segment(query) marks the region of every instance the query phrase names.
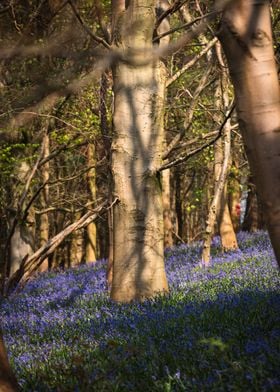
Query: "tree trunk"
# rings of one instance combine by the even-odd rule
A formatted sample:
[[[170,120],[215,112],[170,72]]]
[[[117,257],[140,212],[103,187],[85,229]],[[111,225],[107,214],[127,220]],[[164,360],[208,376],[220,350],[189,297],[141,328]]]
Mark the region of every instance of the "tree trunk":
[[[244,219],[242,227],[242,230],[250,232],[255,232],[258,228],[258,216],[257,203],[257,199],[255,190],[255,186],[250,180],[251,177],[249,177],[248,191],[247,195],[245,212]]]
[[[274,58],[271,25],[269,5],[269,1],[263,0],[236,0],[230,3],[223,16],[220,34],[220,39],[226,55],[235,92],[238,119],[252,173],[256,181],[257,189],[261,199],[270,236],[277,260],[280,266],[280,147],[280,96],[278,76]]]
[[[182,209],[181,184],[181,170],[179,166],[175,167],[174,174],[175,200],[176,221],[176,229],[177,227],[176,234],[177,238],[182,238],[183,230],[183,213]]]
[[[0,391],[3,392],[14,392],[18,391],[18,385],[14,374],[9,363],[7,354],[3,339],[2,332],[0,329]]]
[[[164,239],[164,248],[171,247],[173,246],[173,236],[172,234],[173,228],[171,206],[170,181],[170,169],[167,169],[162,172],[162,186],[163,208]],[[162,95],[157,97],[158,103],[158,116],[159,116],[161,125],[163,128],[162,132],[165,134],[165,143],[164,147],[166,147],[166,136],[164,128],[165,99],[165,88],[158,89],[158,95],[160,91]],[[165,0],[157,0],[156,15],[158,17],[170,7],[169,1]],[[158,35],[163,34],[170,30],[170,26],[169,22],[166,17],[157,30]],[[164,64],[162,62],[160,70],[161,72],[160,81],[165,87],[167,73],[164,68]],[[169,35],[168,35],[159,41],[159,47],[169,44]]]
[[[81,230],[88,226],[88,224],[94,220],[99,216],[102,216],[111,206],[105,208],[108,202],[103,202],[99,206],[83,215],[79,220],[69,225],[65,228],[59,233],[49,240],[47,244],[46,244],[40,248],[34,253],[23,261],[19,270],[8,280],[4,291],[6,294],[20,282],[23,282],[29,279],[34,273],[38,271],[38,268],[42,262],[46,257],[51,255],[64,240],[72,233],[76,231]],[[112,205],[116,203],[118,199],[115,199]],[[67,255],[67,259],[70,260],[70,255]],[[58,265],[54,267],[60,267]]]
[[[203,246],[202,255],[202,265],[207,266],[210,264],[210,258],[211,242],[214,231],[215,222],[217,218],[221,212],[221,202],[224,192],[230,157],[230,149],[231,127],[230,120],[228,120],[224,127],[224,138],[223,136],[224,143],[224,147],[223,162],[220,169],[219,176],[215,180],[215,187],[213,199],[211,203],[209,212],[206,224]]]
[[[111,290],[113,278],[113,273],[114,257],[114,253],[113,241],[114,237],[113,228],[113,217],[114,215],[112,210],[110,210],[109,209],[107,218],[108,220],[108,259],[106,275],[107,286],[109,290]],[[112,195],[110,195],[110,203],[112,199]]]
[[[226,180],[224,187],[219,203],[218,210],[218,220],[219,232],[223,250],[227,251],[239,248],[238,247],[237,240],[230,214],[228,203],[227,190],[227,182]],[[220,43],[216,43],[216,50],[217,56],[221,69],[220,82],[217,91],[217,99],[218,107],[221,112],[228,110],[230,105],[228,92],[229,88],[229,79],[222,56]],[[223,153],[222,140],[217,140],[215,147],[215,182],[217,183],[219,177],[222,170],[223,158],[224,160]],[[230,152],[229,161],[229,166],[231,162],[231,127],[230,122],[225,126],[225,132],[229,134],[229,140],[228,140]],[[224,149],[227,150],[226,142],[227,138],[225,136],[225,144]],[[219,113],[217,117],[221,117]]]
[[[16,209],[17,209],[16,204],[21,202],[18,200],[14,201],[15,208],[11,212],[11,216],[9,220],[10,228],[10,232],[11,236],[8,240],[9,244],[8,264],[9,276],[11,276],[15,271],[19,269],[20,264],[24,257],[33,253],[35,245],[35,215],[34,208],[30,207],[23,221],[19,221],[18,213],[15,213]],[[24,160],[19,166],[16,173],[17,178],[21,181],[22,185],[26,183],[30,170],[30,166]],[[23,210],[23,204],[22,207]]]
[[[228,196],[229,204],[229,208],[232,222],[235,232],[238,232],[240,228],[241,202],[241,195],[240,186],[239,171],[237,162],[233,162],[231,168],[230,177],[228,181],[228,185],[230,189],[229,195]]]
[[[223,140],[218,140],[215,145],[215,152],[214,175],[215,184],[214,195],[210,208],[206,228],[202,254],[202,264],[208,266],[210,262],[210,250],[212,237],[214,230],[215,221],[217,220],[223,249],[225,250],[236,249],[238,246],[229,211],[227,199],[226,184],[227,175],[231,157],[231,124],[229,119],[224,126],[224,135]],[[223,63],[221,63],[221,74],[218,87],[215,94],[218,113],[216,117],[217,119],[217,124],[222,121],[220,112],[226,112],[229,108],[228,85],[228,76],[223,67]],[[219,55],[220,45],[217,45],[217,52]],[[218,55],[219,60],[222,57]]]
[[[95,147],[93,144],[89,144],[87,154],[88,166],[91,167],[87,174],[88,185],[90,196],[90,202],[94,202],[96,199],[96,170],[94,166],[96,162],[95,157]],[[94,221],[87,226],[86,256],[85,256],[86,262],[92,262],[97,260],[96,252],[97,243],[96,238],[96,225]]]
[[[244,219],[242,226],[242,230],[250,232],[254,232],[265,228],[265,224],[264,219],[261,202],[259,200],[256,191],[256,186],[252,176],[249,176],[248,181],[248,189]]]
[[[104,153],[108,161],[108,165],[110,164],[111,146],[111,127],[107,124],[109,123],[108,118],[106,102],[108,91],[108,83],[106,74],[104,73],[101,78],[100,85],[100,98],[99,105],[100,119],[100,123],[101,133],[103,136]],[[109,291],[111,290],[113,275],[113,213],[112,209],[108,210],[107,219],[106,235],[105,235],[103,226],[103,244],[107,243],[106,244],[106,251],[104,253],[108,259],[107,266],[106,277],[107,283],[107,287]],[[115,0],[112,4],[112,31],[114,31],[114,26],[115,20],[117,21],[119,14],[124,8],[124,0]],[[111,205],[113,199],[112,190],[112,183],[111,172],[107,170],[106,177],[106,184],[105,188],[107,189],[106,196],[109,196],[109,201]],[[99,237],[99,245],[100,243],[100,235]],[[99,227],[99,232],[101,231]]]
[[[50,268],[54,270],[61,268],[63,263],[63,258],[62,256],[64,252],[64,248],[65,244],[64,242],[63,245],[55,249],[51,259]],[[64,212],[57,210],[55,213],[54,220],[55,224],[54,231],[55,235],[63,230],[63,228],[65,224],[66,217]]]
[[[76,266],[81,264],[83,259],[84,253],[84,242],[83,229],[79,229],[75,231],[74,231],[72,235],[70,249],[70,265],[72,266]],[[74,215],[74,221],[79,221],[81,217],[81,213],[77,211]]]
[[[223,191],[221,195],[220,204],[220,208],[218,216],[218,220],[219,232],[221,240],[222,248],[225,251],[233,250],[238,248],[237,240],[232,221],[230,213],[228,204],[227,191],[227,182],[225,182]],[[228,78],[225,74],[223,78],[226,82],[223,88],[224,90],[222,91],[223,97],[223,103],[225,108],[229,107],[228,95],[227,91],[228,85]],[[231,133],[229,129],[229,138],[231,138]],[[228,126],[230,127],[230,123]]]
[[[115,301],[127,302],[151,297],[159,293],[169,291],[164,267],[163,246],[163,216],[162,199],[160,179],[155,170],[159,166],[161,161],[163,137],[162,114],[158,115],[158,108],[163,104],[159,101],[164,94],[161,90],[165,88],[162,82],[163,68],[160,63],[149,63],[144,65],[130,64],[120,62],[113,68],[114,94],[114,134],[112,148],[112,169],[114,184],[114,194],[121,200],[114,208],[113,222],[114,226],[114,263],[111,296]],[[129,56],[129,51],[137,50],[137,57],[141,60],[146,59],[145,50],[151,50],[155,17],[155,2],[151,0],[136,0],[130,2],[119,23],[120,27],[117,33],[119,41],[114,43]]]
[[[164,232],[164,246],[165,248],[174,246],[173,245],[173,237],[172,233],[173,229],[172,216],[170,201],[170,169],[168,169],[163,171],[162,176],[163,201],[163,210]]]
[[[46,209],[49,205],[49,186],[47,183],[49,181],[50,169],[50,165],[48,161],[42,166],[41,172],[43,183],[46,183],[46,184],[40,195],[41,205],[42,209]],[[47,212],[40,215],[40,246],[42,246],[48,242],[49,238],[49,217]],[[43,158],[47,157],[50,153],[49,143],[50,143],[49,137],[47,134],[45,137],[45,141],[43,154]],[[40,266],[38,271],[41,272],[47,271],[49,266],[49,261],[47,257]]]
[[[221,208],[219,226],[219,231],[221,239],[222,247],[223,250],[226,251],[233,250],[238,248],[238,244],[231,217],[227,200],[227,185],[225,184],[224,190],[221,199]]]

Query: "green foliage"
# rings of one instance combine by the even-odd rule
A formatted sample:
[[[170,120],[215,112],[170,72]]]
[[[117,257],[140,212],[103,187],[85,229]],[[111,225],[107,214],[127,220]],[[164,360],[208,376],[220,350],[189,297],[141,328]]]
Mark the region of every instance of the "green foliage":
[[[40,146],[35,143],[31,144],[20,143],[16,143],[12,144],[8,144],[0,145],[0,166],[1,176],[10,176],[16,165],[17,165],[24,161],[31,161],[35,156],[24,156],[28,150],[36,149]]]

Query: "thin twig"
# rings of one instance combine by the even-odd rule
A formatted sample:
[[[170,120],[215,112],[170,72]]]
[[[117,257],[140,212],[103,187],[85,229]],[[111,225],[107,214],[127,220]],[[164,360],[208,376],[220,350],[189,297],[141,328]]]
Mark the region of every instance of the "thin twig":
[[[78,11],[75,5],[72,0],[69,0],[69,3],[72,9],[74,14],[79,22],[83,28],[90,36],[90,37],[98,43],[102,44],[105,48],[109,49],[111,48],[110,44],[109,44],[102,38],[93,33],[90,28],[86,25]]]
[[[176,166],[185,162],[193,156],[207,148],[214,144],[221,137],[223,129],[225,125],[231,116],[235,108],[235,104],[233,104],[227,115],[224,120],[220,127],[216,137],[209,142],[197,148],[185,155],[161,165],[157,170],[159,172],[167,169],[171,167]]]
[[[194,113],[195,106],[200,95],[209,84],[208,83],[208,78],[212,70],[212,67],[208,67],[205,72],[200,81],[194,93],[190,106],[187,111],[184,122],[184,125],[179,134],[177,134],[175,138],[172,140],[167,149],[162,159],[166,159],[176,147],[190,128]]]
[[[171,77],[167,80],[166,87],[168,87],[173,83],[190,68],[203,56],[215,45],[218,40],[215,36],[202,50],[201,50],[199,54],[197,54],[194,58],[184,65]]]
[[[212,16],[212,12],[210,13],[208,13],[200,17],[198,17],[190,22],[185,23],[177,27],[171,29],[161,34],[156,36],[153,40],[153,42],[157,42],[162,38],[175,32],[191,27],[196,23],[210,16]]]

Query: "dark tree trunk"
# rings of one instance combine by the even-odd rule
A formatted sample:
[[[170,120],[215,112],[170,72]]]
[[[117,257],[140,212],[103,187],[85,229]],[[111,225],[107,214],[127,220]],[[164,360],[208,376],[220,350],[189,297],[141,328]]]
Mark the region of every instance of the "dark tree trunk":
[[[9,363],[7,354],[3,339],[2,332],[0,329],[0,391],[3,392],[13,392],[18,391],[18,385],[14,374]]]

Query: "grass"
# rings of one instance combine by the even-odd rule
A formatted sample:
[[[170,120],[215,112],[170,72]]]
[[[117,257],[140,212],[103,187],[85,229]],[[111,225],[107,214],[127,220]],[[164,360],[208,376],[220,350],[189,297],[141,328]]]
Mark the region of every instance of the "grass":
[[[199,265],[200,243],[190,246],[183,245],[166,251],[166,268],[171,290],[168,296],[156,298],[140,304],[119,305],[110,301],[105,286],[105,261],[98,261],[95,265],[85,266],[56,274],[45,274],[30,282],[21,293],[11,297],[1,304],[2,323],[11,360],[23,391],[167,391],[280,391],[280,279],[267,234],[263,232],[252,234],[239,233],[240,250],[225,255],[221,251],[218,238],[214,238],[212,266],[208,269],[201,269]]]

